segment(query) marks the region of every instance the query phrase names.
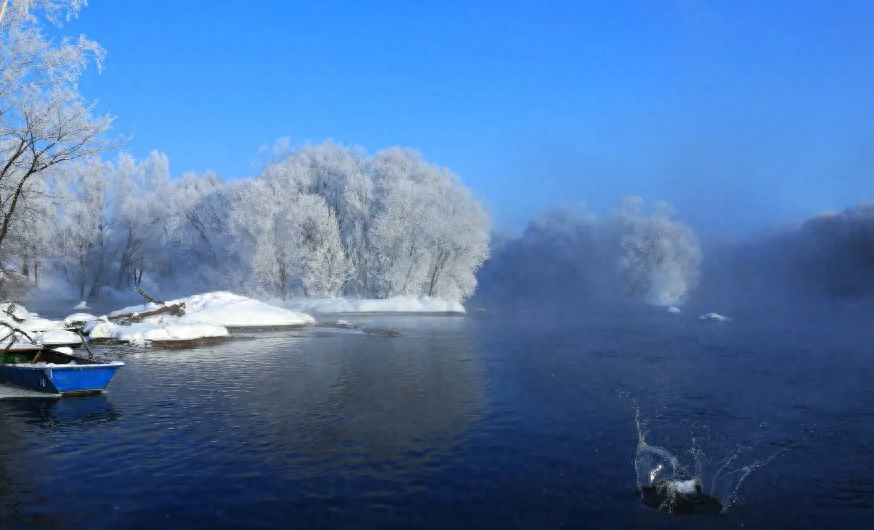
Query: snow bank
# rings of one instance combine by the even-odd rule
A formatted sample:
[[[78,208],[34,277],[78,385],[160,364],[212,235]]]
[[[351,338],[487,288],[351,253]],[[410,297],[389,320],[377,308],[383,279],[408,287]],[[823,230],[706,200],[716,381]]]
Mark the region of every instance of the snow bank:
[[[310,325],[315,323],[315,319],[307,314],[286,308],[281,308],[228,292],[220,291],[196,295],[166,302],[167,306],[184,302],[184,314],[181,318],[168,313],[145,318],[142,322],[150,324],[198,323],[229,327],[254,327]],[[128,307],[113,312],[109,315],[132,313],[140,313],[156,309],[161,306],[151,303]]]
[[[81,344],[81,339],[77,334],[69,331],[58,329],[35,334],[34,339],[36,344],[40,344],[48,346],[59,345],[68,345]]]
[[[724,322],[728,322],[732,320],[727,317],[718,314],[714,312],[712,312],[699,316],[699,320],[705,321]]]
[[[35,314],[31,314],[24,306],[13,303],[4,303],[0,303],[0,319],[5,319],[14,320],[8,315],[10,314],[18,319],[26,319],[32,316],[36,316]]]
[[[143,323],[136,323],[128,325],[120,325],[104,321],[86,323],[85,329],[93,339],[107,339],[134,344],[143,345],[153,341],[177,341],[194,340],[204,338],[223,337],[228,335],[228,330],[224,327],[207,324],[181,323],[159,325]]]
[[[293,299],[274,303],[290,309],[307,313],[329,314],[336,313],[450,313],[465,314],[465,309],[460,303],[434,298],[427,298],[418,299],[402,297],[385,299],[350,299],[344,298],[322,299]]]
[[[91,321],[98,320],[97,316],[87,313],[76,313],[66,317],[63,322],[65,327],[70,327],[81,324]]]
[[[37,313],[31,313],[25,307],[18,304],[10,303],[0,303],[0,321],[8,325],[22,330],[30,334],[46,331],[55,330],[62,330],[64,326],[63,322],[51,320],[39,317]],[[4,326],[0,326],[0,336],[5,336],[4,329],[8,329]],[[19,323],[18,320],[24,320]]]
[[[63,330],[64,326],[63,322],[46,319],[39,317],[31,317],[20,323],[9,320],[6,320],[8,324],[18,328],[26,332],[31,333],[41,332],[55,330]]]

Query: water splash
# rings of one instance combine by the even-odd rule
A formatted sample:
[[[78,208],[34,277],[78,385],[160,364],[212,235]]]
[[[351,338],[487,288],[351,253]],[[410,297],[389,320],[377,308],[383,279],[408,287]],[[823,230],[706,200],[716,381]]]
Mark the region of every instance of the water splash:
[[[638,443],[635,461],[638,495],[645,504],[663,511],[675,513],[723,513],[737,500],[737,492],[743,482],[751,472],[767,464],[781,453],[782,449],[769,457],[746,465],[738,465],[745,448],[739,447],[727,458],[714,462],[707,457],[699,445],[697,438],[693,438],[693,445],[689,453],[694,463],[694,473],[684,466],[678,458],[665,448],[651,445],[647,441],[648,431],[645,423],[641,420],[638,408],[635,415],[638,435]]]

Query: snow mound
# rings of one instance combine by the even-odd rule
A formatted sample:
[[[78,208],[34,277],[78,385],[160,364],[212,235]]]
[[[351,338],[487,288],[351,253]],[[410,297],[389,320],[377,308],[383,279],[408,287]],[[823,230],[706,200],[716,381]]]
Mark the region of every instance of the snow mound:
[[[81,344],[81,339],[77,334],[69,331],[59,329],[57,330],[51,330],[35,334],[34,339],[36,343],[48,346],[59,345],[66,345]]]
[[[229,335],[227,328],[208,324],[183,323],[158,325],[142,323],[136,323],[128,325],[120,325],[104,321],[88,322],[85,327],[92,339],[107,339],[139,345],[144,345],[150,342],[159,341],[177,341],[194,340],[203,338],[222,337]]]
[[[98,320],[98,317],[94,315],[86,313],[76,313],[66,317],[63,322],[65,327],[71,327],[91,321]]]
[[[145,318],[143,322],[150,324],[193,323],[210,324],[217,326],[236,327],[290,326],[315,324],[315,319],[308,314],[267,304],[250,298],[223,291],[200,294],[166,302],[167,305],[184,303],[184,316],[178,317],[168,313]],[[153,303],[128,307],[113,312],[109,315],[133,313],[141,313],[162,307]]]
[[[36,315],[31,313],[23,306],[13,303],[0,303],[0,319],[15,321],[9,316],[10,314],[18,319],[26,319]]]
[[[681,311],[678,307],[674,306],[670,306],[667,311],[672,314],[679,314],[682,312]]]
[[[353,313],[451,313],[462,314],[466,312],[462,304],[436,298],[423,298],[419,299],[403,297],[384,299],[351,299],[343,298],[321,299],[294,299],[277,303],[282,306],[291,309],[308,313],[328,314]]]
[[[64,330],[64,323],[60,321],[54,321],[38,317],[30,317],[20,323],[12,321],[7,321],[7,323],[24,331],[30,333],[42,332],[56,330]]]
[[[39,332],[62,329],[65,327],[61,321],[54,321],[39,317],[37,313],[30,312],[23,306],[13,303],[0,303],[0,322],[12,327],[17,328],[30,334]],[[5,335],[3,329],[0,329],[0,336]],[[0,327],[9,330],[5,326]]]
[[[699,316],[699,320],[705,321],[724,322],[728,322],[732,320],[729,318],[714,312],[712,312]]]

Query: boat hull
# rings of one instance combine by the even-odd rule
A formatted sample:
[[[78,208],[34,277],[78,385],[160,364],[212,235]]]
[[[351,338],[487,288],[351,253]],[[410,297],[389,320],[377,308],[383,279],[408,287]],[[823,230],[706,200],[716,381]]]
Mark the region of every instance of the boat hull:
[[[41,366],[37,365],[0,365],[0,378],[12,384],[35,391],[64,395],[98,393],[104,390],[123,363],[115,362],[106,364]]]

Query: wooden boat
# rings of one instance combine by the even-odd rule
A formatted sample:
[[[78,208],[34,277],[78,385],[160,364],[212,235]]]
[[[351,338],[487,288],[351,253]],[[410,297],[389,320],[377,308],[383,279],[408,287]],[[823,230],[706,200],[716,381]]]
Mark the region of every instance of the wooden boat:
[[[36,391],[55,394],[70,395],[99,393],[103,391],[115,374],[124,364],[120,362],[112,362],[108,363],[46,348],[26,348],[16,344],[17,348],[9,348],[0,354],[0,381]]]

